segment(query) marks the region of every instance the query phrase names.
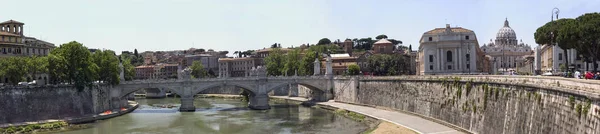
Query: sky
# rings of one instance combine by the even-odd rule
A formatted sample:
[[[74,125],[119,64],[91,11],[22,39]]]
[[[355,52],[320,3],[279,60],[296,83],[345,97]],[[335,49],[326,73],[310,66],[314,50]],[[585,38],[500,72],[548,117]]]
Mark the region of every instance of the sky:
[[[600,0],[368,0],[214,0],[6,0],[2,2],[0,21],[15,20],[25,23],[24,34],[59,45],[72,41],[80,42],[89,48],[108,49],[118,52],[138,50],[139,52],[152,51],[184,50],[192,47],[218,50],[237,51],[263,49],[274,43],[280,43],[282,47],[298,46],[307,43],[316,44],[320,38],[338,39],[374,37],[383,33],[390,38],[403,41],[405,46],[412,45],[413,50],[418,49],[419,40],[424,32],[437,28],[445,27],[445,24],[466,28],[475,31],[480,46],[494,38],[506,19],[510,22],[510,26],[515,30],[518,39],[532,46],[537,46],[532,36],[537,28],[551,20],[552,9],[556,7],[560,9],[559,18],[574,18],[585,13],[600,12]]]

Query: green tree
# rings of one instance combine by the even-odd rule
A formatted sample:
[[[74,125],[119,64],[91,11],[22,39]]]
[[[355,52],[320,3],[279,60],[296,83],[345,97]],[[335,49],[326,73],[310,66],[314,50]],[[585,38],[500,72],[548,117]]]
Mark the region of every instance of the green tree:
[[[283,67],[284,69],[285,58],[282,51],[278,48],[274,48],[269,54],[268,56],[264,58],[264,60],[266,67],[267,75],[276,76],[282,75]]]
[[[207,76],[207,73],[205,69],[200,61],[195,61],[191,64],[193,65],[190,67],[192,71],[191,74],[193,78],[203,78]]]
[[[354,48],[365,50],[371,50],[373,45],[375,42],[376,41],[369,37],[368,38],[364,38],[356,39],[358,38],[353,39],[355,46]]]
[[[91,54],[87,47],[83,46],[82,44],[75,41],[73,41],[62,45],[50,53],[54,55],[58,56],[63,58],[65,62],[65,68],[60,70],[65,70],[65,81],[73,84],[78,89],[82,90],[87,86],[91,86],[93,81],[98,78],[97,70],[99,69],[97,65],[93,62]]]
[[[312,75],[314,72],[314,64],[315,58],[319,58],[320,60],[321,55],[315,55],[318,53],[312,50],[307,50],[302,58],[300,62],[299,71],[298,70],[299,75],[305,75],[303,76]],[[316,57],[317,56],[319,57]]]
[[[118,64],[119,66],[119,60],[116,56],[114,52],[115,51],[109,50],[97,50],[92,56],[93,61],[98,67],[97,74],[98,72],[98,80],[112,85],[116,85],[120,83],[120,77],[119,79],[120,70]]]
[[[387,39],[388,37],[386,35],[382,34],[377,36],[376,37],[377,40],[382,39]]]
[[[356,64],[351,64],[350,66],[349,64],[347,71],[348,75],[356,75],[360,74],[360,67]]]
[[[594,62],[598,61],[599,58],[600,60],[600,13],[594,12],[596,13],[587,13],[576,18],[576,19],[578,23],[578,32],[580,36],[581,46],[578,47],[583,48],[581,52],[585,55],[589,55],[590,56],[592,61]],[[593,63],[593,67],[594,71],[597,71],[597,65]]]
[[[331,40],[330,40],[327,38],[323,38],[318,41],[317,45],[326,45],[331,44]]]
[[[57,49],[51,52],[52,53],[47,56],[48,70],[48,74],[50,78],[50,79],[49,83],[56,84],[64,82],[68,79],[66,75],[67,70],[68,72],[66,65],[67,64],[65,59],[64,58],[60,56],[55,54],[56,53],[58,53],[54,51],[61,51]]]
[[[38,76],[37,78],[36,75],[49,72],[48,71],[48,62],[47,57],[41,57],[34,56],[30,57],[25,59],[25,60],[27,63],[27,69],[29,73],[28,76],[34,80],[37,80]]]
[[[569,64],[569,62],[567,50],[573,48],[574,43],[576,43],[575,31],[568,25],[572,25],[576,27],[576,23],[574,19],[560,19],[555,21],[549,22],[542,26],[538,28],[534,34],[534,36],[536,43],[541,44],[557,45],[563,50],[563,54],[565,61],[567,68]]]
[[[123,67],[124,75],[126,81],[130,81],[134,79],[135,75],[135,69],[133,65],[131,63],[131,58],[125,57],[127,58],[122,58],[122,63]]]
[[[407,58],[401,55],[391,55],[377,54],[370,56],[367,60],[367,64],[369,67],[371,72],[376,75],[391,75],[408,74],[409,72],[408,64]]]
[[[296,71],[299,71],[300,61],[300,53],[298,49],[295,49],[291,51],[287,53],[287,54],[285,57],[285,64],[283,69],[282,72],[287,74],[288,75],[292,75],[296,74]]]
[[[28,64],[26,58],[18,57],[8,57],[10,58],[3,59],[3,70],[5,71],[2,71],[5,77],[8,78],[9,84],[11,84],[15,85],[19,82],[23,81],[28,73]]]

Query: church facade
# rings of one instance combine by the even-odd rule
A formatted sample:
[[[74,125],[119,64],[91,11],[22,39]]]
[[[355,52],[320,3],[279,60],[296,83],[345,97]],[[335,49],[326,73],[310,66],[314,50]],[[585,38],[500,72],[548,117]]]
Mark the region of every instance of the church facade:
[[[471,30],[460,27],[451,27],[448,23],[445,28],[436,28],[424,33],[421,38],[416,62],[417,66],[416,71],[418,75],[452,74],[468,74],[481,73],[484,71],[478,66],[478,62],[484,61],[480,59],[486,57],[477,57],[483,52],[479,51],[478,52],[479,46],[475,33]]]
[[[483,45],[481,48],[485,54],[489,56],[492,63],[494,73],[503,72],[516,71],[516,68],[522,66],[525,62],[527,56],[533,56],[533,50],[529,45],[517,40],[515,31],[510,27],[508,20],[505,20],[504,25],[498,32],[495,40],[490,39],[489,43]]]

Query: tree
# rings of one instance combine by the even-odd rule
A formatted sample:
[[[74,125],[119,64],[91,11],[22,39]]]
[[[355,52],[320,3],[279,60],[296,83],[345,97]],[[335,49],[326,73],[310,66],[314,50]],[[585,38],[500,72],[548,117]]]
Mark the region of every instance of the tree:
[[[90,51],[80,43],[76,42],[77,41],[73,41],[62,45],[50,53],[56,56],[62,57],[65,63],[64,68],[57,70],[64,71],[65,77],[65,81],[70,82],[68,83],[73,83],[76,88],[82,90],[87,86],[91,86],[93,81],[97,79],[98,75],[96,71],[100,68],[92,61],[92,57]]]
[[[47,57],[43,57],[31,56],[33,57],[26,58],[27,65],[27,69],[29,73],[29,77],[35,79],[33,80],[37,80],[37,75],[40,74],[48,72],[48,67],[47,69],[48,64]]]
[[[139,55],[137,49],[134,49],[134,55],[135,57],[139,57]]]
[[[349,64],[347,71],[348,75],[356,75],[360,74],[360,67],[356,64],[351,64],[350,66]]]
[[[408,64],[407,58],[401,55],[391,55],[377,54],[371,56],[367,58],[367,64],[371,70],[370,70],[373,74],[378,75],[391,75],[408,74],[409,72]]]
[[[266,67],[267,75],[277,76],[282,75],[282,71],[284,67],[285,59],[283,55],[283,52],[278,48],[274,48],[264,60]]]
[[[56,49],[50,53],[47,57],[48,67],[48,74],[50,78],[50,79],[49,83],[56,84],[58,84],[64,82],[68,79],[66,75],[67,70],[68,72],[66,65],[67,64],[65,59],[61,56],[57,55],[54,51],[61,51]]]
[[[331,44],[331,41],[327,38],[323,38],[319,40],[317,44],[318,45],[324,45]]]
[[[10,57],[2,60],[3,71],[1,71],[8,80],[9,82],[7,83],[15,85],[19,82],[23,81],[25,77],[28,73],[28,67],[26,59],[21,57]]]
[[[93,61],[98,67],[97,74],[98,72],[98,80],[101,81],[105,82],[112,85],[116,85],[119,84],[120,80],[119,76],[120,72],[119,66],[119,60],[115,55],[114,51],[110,50],[97,50],[92,56]]]
[[[203,64],[199,61],[195,61],[191,64],[193,65],[190,67],[192,72],[191,73],[192,77],[195,78],[203,78],[207,76],[207,73],[204,67],[203,68]]]
[[[382,39],[387,39],[388,37],[386,35],[382,34],[377,36],[376,37],[377,40]]]
[[[310,49],[306,51],[305,54],[300,62],[299,71],[298,70],[299,75],[304,75],[304,76],[308,75],[312,75],[314,72],[314,62],[316,58],[321,58],[321,56],[320,54],[316,55],[318,53]]]
[[[366,50],[371,50],[373,45],[375,42],[376,41],[371,39],[373,38],[367,37],[369,38],[365,38],[357,39],[353,40],[355,44],[355,47],[354,48]]]
[[[271,45],[270,48],[281,48],[281,44],[275,43]]]
[[[282,72],[288,75],[295,75],[299,68],[300,64],[300,53],[298,49],[296,49],[287,53],[287,54],[285,57],[285,62],[284,67],[282,70]]]
[[[121,60],[123,66],[124,76],[124,77],[126,81],[130,81],[134,79],[135,75],[135,69],[133,65],[131,63],[131,58],[127,57],[126,58],[122,58],[122,62]]]
[[[572,35],[568,35],[572,31],[565,31],[565,25],[575,25],[573,19],[559,19],[559,20],[546,23],[546,24],[538,28],[534,34],[534,37],[536,41],[536,43],[540,44],[557,45],[562,49],[563,49],[563,54],[565,61],[567,68],[569,64],[569,62],[567,50],[573,48],[571,39],[567,39]],[[561,40],[559,41],[558,39],[560,36]],[[567,29],[570,26],[566,26]],[[564,32],[566,33],[561,33]]]
[[[594,63],[600,59],[600,13],[595,12],[597,13],[587,13],[576,18],[576,19],[578,23],[578,32],[580,36],[581,46],[578,47],[583,48],[581,52],[585,54],[583,55],[589,55]],[[595,72],[597,71],[597,65],[593,64],[594,73]]]

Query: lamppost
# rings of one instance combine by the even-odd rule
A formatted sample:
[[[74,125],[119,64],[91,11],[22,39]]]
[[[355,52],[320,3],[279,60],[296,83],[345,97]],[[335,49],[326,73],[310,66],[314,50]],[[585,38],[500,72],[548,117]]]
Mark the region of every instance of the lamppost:
[[[552,9],[551,16],[551,22],[553,22],[553,25],[555,23],[554,18],[554,14],[556,14],[556,19],[558,19],[559,12],[560,12],[558,8],[557,9],[556,7]],[[554,41],[554,34],[552,30],[551,29],[551,34],[550,32],[551,38],[551,44],[554,45],[557,45],[555,44],[554,44],[553,39]],[[554,72],[554,68],[553,66],[553,70]]]

